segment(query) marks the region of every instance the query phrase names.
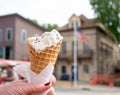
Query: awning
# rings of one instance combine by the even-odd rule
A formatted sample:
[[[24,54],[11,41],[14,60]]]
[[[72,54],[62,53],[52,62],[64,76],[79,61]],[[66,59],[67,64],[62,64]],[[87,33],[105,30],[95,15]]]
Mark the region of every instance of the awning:
[[[0,66],[3,67],[8,65],[13,66],[15,66],[21,64],[29,64],[31,62],[27,61],[15,60],[10,60],[4,59],[0,59]]]

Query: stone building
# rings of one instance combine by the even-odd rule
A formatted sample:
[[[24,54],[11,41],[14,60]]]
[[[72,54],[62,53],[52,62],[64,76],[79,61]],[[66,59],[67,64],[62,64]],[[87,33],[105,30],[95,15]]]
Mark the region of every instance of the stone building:
[[[27,19],[23,17],[18,14],[10,14],[8,15],[0,16],[0,58],[10,59],[19,60],[28,60],[28,53],[26,41],[27,38],[33,36],[37,36],[44,32],[46,30],[36,24]]]
[[[62,34],[64,38],[60,53],[59,54],[58,59],[56,64],[55,73],[57,79],[64,79],[65,76],[68,78],[64,80],[73,80],[74,78],[74,72],[73,74],[74,66],[74,52],[73,54],[74,46],[74,36],[73,38],[74,31],[73,26],[73,22],[76,23],[80,30],[90,41],[90,43],[89,44],[85,44],[82,40],[77,38],[77,77],[79,81],[86,81],[86,82],[90,81],[92,77],[96,74],[110,74],[114,73],[115,66],[118,64],[118,55],[119,57],[118,50],[118,46],[114,38],[105,28],[97,19],[89,19],[84,16],[85,15],[76,16],[74,13],[69,19],[67,24],[60,28],[59,30],[61,34]]]

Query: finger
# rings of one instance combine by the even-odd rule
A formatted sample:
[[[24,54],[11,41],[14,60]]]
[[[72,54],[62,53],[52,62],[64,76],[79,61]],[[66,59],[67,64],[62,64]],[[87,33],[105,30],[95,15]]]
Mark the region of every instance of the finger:
[[[27,82],[27,80],[25,79],[21,80],[18,80],[12,82],[14,83],[25,82]]]
[[[27,79],[21,79],[23,80],[18,80],[16,81],[23,82],[28,82]]]
[[[42,93],[46,91],[51,88],[51,82],[49,82],[43,85],[44,84],[35,84],[31,85],[28,91],[29,91],[29,94],[34,93],[38,93],[38,92]]]
[[[8,86],[11,85],[9,86],[14,85],[12,86],[18,85],[23,83],[23,80],[16,80],[18,81],[14,81],[8,84]]]
[[[56,80],[56,79],[53,74],[51,78],[50,77],[50,82],[53,84],[51,85],[55,84]]]
[[[46,95],[55,95],[55,92],[53,87],[52,86],[49,90],[48,94]]]
[[[27,82],[28,82],[27,79],[23,79],[20,81]]]
[[[23,84],[26,82],[27,84],[27,80],[23,79],[25,80],[20,80],[14,81],[13,80],[12,85],[16,85]]]

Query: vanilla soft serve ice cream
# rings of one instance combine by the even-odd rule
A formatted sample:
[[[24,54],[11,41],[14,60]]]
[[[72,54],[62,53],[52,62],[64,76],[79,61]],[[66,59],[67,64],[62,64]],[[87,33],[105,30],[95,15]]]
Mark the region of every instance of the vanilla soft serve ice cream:
[[[58,31],[54,29],[55,30],[50,31],[52,32],[47,32],[43,33],[40,37],[32,37],[27,40],[31,40],[32,38],[31,44],[33,47],[33,49],[34,47],[36,51],[39,52],[46,48],[47,47],[55,46],[58,42],[59,41],[63,39],[63,38],[59,33]]]

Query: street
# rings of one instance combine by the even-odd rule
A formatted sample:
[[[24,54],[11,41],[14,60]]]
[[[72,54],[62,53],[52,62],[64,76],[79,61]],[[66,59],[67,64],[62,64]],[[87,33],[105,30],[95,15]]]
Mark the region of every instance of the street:
[[[55,90],[56,94],[54,95],[120,95],[120,88],[116,87],[110,88],[106,86],[94,86],[86,85],[82,85],[75,88],[73,87],[65,87],[59,86],[55,86]]]

